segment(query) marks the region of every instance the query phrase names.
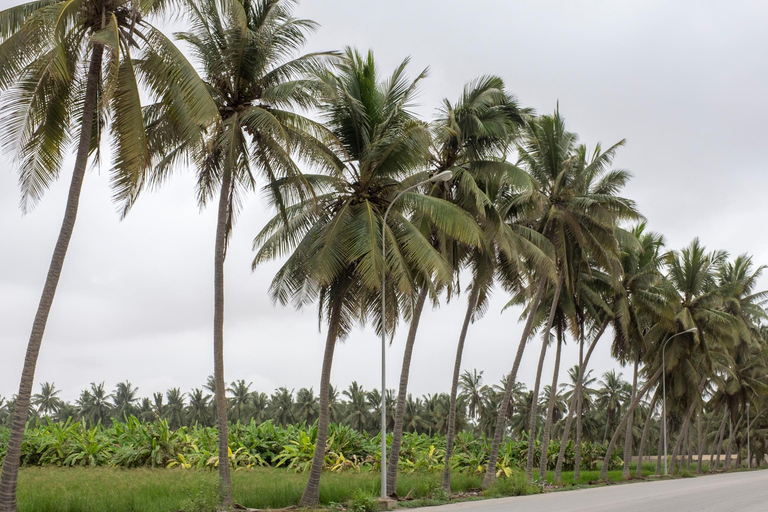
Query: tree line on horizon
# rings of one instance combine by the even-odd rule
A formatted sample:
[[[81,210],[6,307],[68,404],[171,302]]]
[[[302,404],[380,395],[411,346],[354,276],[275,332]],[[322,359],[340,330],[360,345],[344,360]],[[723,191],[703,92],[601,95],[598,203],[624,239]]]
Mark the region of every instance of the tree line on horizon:
[[[317,400],[317,437],[301,506],[316,505],[332,413],[331,371],[336,343],[349,337],[356,325],[372,325],[379,334],[390,335],[402,323],[408,330],[399,386],[394,396],[387,494],[394,494],[402,437],[419,399],[409,398],[408,385],[411,357],[424,305],[463,296],[468,304],[457,344],[450,392],[425,399],[441,410],[446,447],[442,486],[450,491],[451,459],[457,432],[475,421],[479,402],[489,422],[483,428],[490,442],[483,487],[496,479],[499,450],[506,436],[528,432],[546,446],[557,436],[555,483],[560,481],[567,443],[575,441],[575,470],[579,472],[582,441],[592,434],[588,363],[600,339],[620,363],[632,366],[631,384],[596,411],[604,416],[602,438],[607,445],[601,477],[605,480],[611,455],[623,443],[625,479],[632,453],[644,453],[661,404],[664,378],[673,466],[679,454],[708,446],[703,435],[716,423],[716,446],[737,444],[751,407],[758,426],[768,404],[765,292],[754,289],[764,269],[748,256],[707,250],[697,238],[680,251],[667,250],[663,236],[650,230],[633,200],[621,195],[632,175],[612,164],[624,142],[588,147],[567,127],[558,107],[546,116],[520,105],[499,76],[485,75],[468,82],[456,100],[444,99],[430,123],[417,117],[411,109],[428,70],[409,76],[407,59],[384,75],[371,53],[354,49],[300,54],[315,22],[294,17],[294,0],[56,0],[30,3],[0,11],[0,112],[9,121],[0,131],[0,142],[15,159],[24,211],[34,205],[60,173],[65,156],[76,148],[76,159],[63,222],[31,332],[0,480],[0,512],[16,511],[16,486],[24,430],[32,407],[35,366],[77,214],[80,191],[89,164],[102,159],[102,143],[110,144],[112,196],[124,216],[146,188],[160,187],[175,171],[195,174],[199,205],[217,204],[217,224],[214,241],[213,375],[209,407],[218,431],[218,452],[227,453],[231,412],[223,366],[224,270],[228,239],[242,205],[260,188],[276,214],[255,237],[253,267],[277,258],[282,261],[269,290],[275,303],[297,307],[316,305],[327,333]],[[510,306],[522,306],[524,327],[509,373],[491,403],[460,399],[463,353],[472,322],[481,321],[493,291],[507,294]],[[559,393],[561,348],[569,340],[580,350],[569,397]],[[189,59],[153,22],[181,6],[184,29],[175,35],[188,51]],[[534,386],[525,391],[516,378],[526,347],[540,350]],[[533,443],[528,443],[525,472],[529,481],[549,465],[547,449],[536,462]],[[230,466],[219,464],[219,506],[232,507]],[[85,393],[78,414],[93,410],[96,399],[111,407],[102,385]],[[179,389],[161,405],[187,412]],[[556,350],[552,379],[543,381],[546,352]],[[367,394],[358,393],[360,411],[371,408]],[[468,272],[470,282],[460,287],[459,273]],[[638,439],[632,433],[647,410]]]

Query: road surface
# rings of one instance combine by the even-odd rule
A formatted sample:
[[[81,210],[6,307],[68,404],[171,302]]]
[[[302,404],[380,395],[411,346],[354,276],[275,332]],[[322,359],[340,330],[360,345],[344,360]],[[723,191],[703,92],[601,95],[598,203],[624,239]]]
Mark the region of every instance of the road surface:
[[[650,512],[654,511],[673,512],[768,512],[768,470],[756,471],[722,474],[683,479],[644,482],[569,491],[555,492],[536,495],[466,502],[427,508],[429,512],[588,512]]]

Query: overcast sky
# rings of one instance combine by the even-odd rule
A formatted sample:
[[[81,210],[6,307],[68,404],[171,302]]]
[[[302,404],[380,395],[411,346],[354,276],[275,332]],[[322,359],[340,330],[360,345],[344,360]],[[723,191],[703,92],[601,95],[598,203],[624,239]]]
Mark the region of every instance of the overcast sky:
[[[545,114],[554,110],[557,100],[569,128],[590,145],[628,139],[614,163],[635,175],[623,194],[636,200],[651,228],[664,234],[670,248],[681,248],[697,235],[708,248],[753,254],[757,263],[768,263],[768,246],[764,234],[767,180],[765,151],[768,110],[768,6],[765,2],[655,1],[538,1],[534,2],[429,0],[412,1],[304,0],[295,13],[322,24],[306,50],[338,49],[348,45],[373,49],[382,71],[387,73],[406,56],[412,56],[411,77],[428,65],[431,75],[423,83],[418,113],[430,120],[442,98],[457,99],[465,82],[483,74],[499,74],[522,104]],[[142,397],[177,386],[185,391],[201,385],[212,371],[213,257],[215,209],[197,210],[192,177],[182,171],[162,191],[145,194],[122,223],[109,199],[107,168],[86,175],[77,223],[45,335],[35,382],[54,381],[65,399],[73,401],[90,382],[105,382],[108,388],[125,379],[139,386]],[[225,370],[226,380],[244,379],[268,394],[278,386],[318,388],[324,340],[314,307],[301,312],[271,305],[266,292],[278,263],[250,271],[252,239],[271,214],[254,194],[238,219],[226,261]],[[6,153],[0,167],[0,396],[15,394],[32,321],[62,217],[72,163],[34,211],[21,216],[16,169]],[[413,355],[410,389],[418,395],[449,390],[455,347],[466,303],[464,296],[434,311],[425,311]],[[470,327],[463,367],[482,369],[487,383],[494,383],[510,370],[522,327],[517,309],[500,312],[508,297],[497,290],[486,317]],[[380,386],[378,341],[372,329],[357,329],[336,351],[331,383],[344,388],[355,379],[367,389]],[[398,379],[406,329],[400,329],[388,354],[388,381],[393,389]],[[538,342],[526,351],[519,377],[531,387],[538,355]],[[618,366],[609,359],[607,337],[593,359],[597,374]],[[564,351],[563,370],[576,362],[576,346],[569,342]],[[0,9],[20,2],[0,0]],[[554,360],[551,356],[545,366],[548,375]]]

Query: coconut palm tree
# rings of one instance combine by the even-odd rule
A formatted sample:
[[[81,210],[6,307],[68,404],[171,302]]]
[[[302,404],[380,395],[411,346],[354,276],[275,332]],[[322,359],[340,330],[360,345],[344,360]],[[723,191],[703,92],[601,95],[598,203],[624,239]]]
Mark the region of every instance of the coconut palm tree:
[[[110,401],[112,395],[107,393],[105,389],[104,382],[99,384],[91,383],[89,390],[82,390],[80,398],[76,401],[83,419],[89,421],[93,424],[106,423],[109,419],[112,408]]]
[[[179,388],[172,388],[166,391],[167,405],[165,415],[170,428],[174,429],[178,428],[185,423],[185,417],[184,413],[185,409],[185,399],[186,393],[181,392]]]
[[[114,412],[117,418],[125,420],[124,419],[134,413],[135,409],[135,405],[139,400],[137,396],[138,388],[132,386],[131,382],[125,381],[117,384],[112,396],[113,396]]]
[[[428,177],[419,171],[426,167],[429,139],[428,127],[415,119],[408,109],[424,71],[413,82],[405,76],[407,59],[384,81],[378,77],[372,53],[364,56],[352,49],[346,49],[346,57],[335,74],[328,73],[323,76],[326,88],[322,110],[331,129],[341,142],[344,162],[333,176],[310,176],[318,194],[313,200],[299,200],[270,222],[254,241],[258,252],[253,265],[283,254],[296,247],[273,281],[271,289],[272,298],[284,304],[291,300],[298,306],[317,300],[328,327],[321,377],[318,434],[309,480],[301,500],[302,507],[317,504],[319,497],[319,482],[327,436],[330,373],[336,340],[347,338],[353,325],[372,317],[379,333],[392,331],[402,307],[409,308],[417,283],[450,280],[451,268],[421,230],[422,225],[429,232],[434,228],[465,242],[477,244],[480,238],[479,230],[469,215],[444,200],[405,190]],[[379,305],[382,270],[388,279],[386,322],[382,319]],[[387,240],[387,255],[382,255],[381,239],[383,217],[388,206],[392,206],[384,234]],[[402,192],[401,200],[392,205],[393,199]]]
[[[111,130],[112,163],[110,172],[114,198],[125,214],[133,203],[140,188],[143,173],[149,163],[137,76],[152,85],[149,92],[172,90],[177,106],[183,104],[188,120],[202,119],[213,105],[187,101],[200,89],[186,80],[195,73],[180,53],[149,21],[153,15],[164,9],[166,1],[93,0],[53,1],[23,3],[0,12],[0,114],[5,121],[0,141],[18,166],[22,209],[27,212],[59,176],[65,157],[76,142],[76,156],[64,216],[29,338],[18,394],[20,407],[15,408],[8,447],[0,481],[0,511],[16,511],[16,487],[21,443],[31,397],[37,358],[77,216],[80,194],[89,159],[99,157],[98,149],[108,123]],[[139,62],[132,59],[131,52],[141,54]],[[171,109],[168,114],[179,114],[179,109]]]
[[[250,387],[252,383],[246,384],[244,380],[233,381],[227,389],[227,390],[231,396],[228,401],[229,403],[229,408],[232,414],[233,419],[239,422],[243,422],[243,409],[247,407],[250,401]]]
[[[279,425],[284,426],[295,423],[296,418],[294,411],[293,390],[289,390],[284,386],[279,388],[272,394],[270,399],[269,414],[272,419]]]
[[[192,425],[199,424],[202,426],[209,426],[211,423],[212,414],[211,405],[211,395],[204,394],[203,390],[199,388],[195,388],[188,394],[189,398],[186,415],[188,423]]]
[[[577,135],[566,130],[563,118],[557,109],[553,115],[527,120],[518,146],[519,166],[528,172],[537,183],[536,189],[511,196],[507,211],[517,224],[530,227],[550,241],[553,248],[556,276],[536,270],[530,271],[526,293],[532,298],[527,309],[528,316],[513,364],[498,420],[482,487],[488,487],[495,478],[497,457],[507,418],[505,412],[526,344],[534,326],[534,321],[547,288],[554,283],[553,297],[549,302],[549,316],[542,334],[542,346],[536,381],[540,381],[545,353],[562,289],[566,288],[569,298],[574,296],[578,262],[582,260],[592,260],[610,276],[618,272],[615,227],[618,221],[635,219],[639,217],[633,201],[617,195],[629,178],[629,172],[609,169],[616,151],[625,141],[620,142],[604,151],[599,144],[590,155],[584,146],[577,146]],[[538,402],[538,387],[534,386],[531,421],[535,421]],[[527,475],[532,478],[532,443],[529,451]],[[583,252],[585,256],[574,258],[578,252]]]
[[[307,424],[312,424],[318,417],[319,399],[314,395],[313,388],[301,388],[297,393],[295,407],[295,417],[298,422],[304,422]]]
[[[293,157],[315,164],[328,157],[326,142],[320,139],[328,134],[320,125],[297,113],[297,109],[314,105],[316,80],[307,79],[307,74],[321,69],[330,53],[318,53],[296,56],[315,26],[314,22],[293,17],[294,0],[240,0],[229,2],[186,0],[185,8],[191,29],[176,36],[191,46],[196,62],[202,69],[202,80],[217,111],[203,132],[198,126],[178,123],[166,115],[168,105],[173,105],[174,99],[166,97],[150,109],[151,147],[156,159],[150,182],[161,183],[170,173],[174,164],[181,160],[191,161],[196,166],[198,203],[204,207],[218,194],[217,222],[214,252],[214,274],[213,343],[216,411],[220,454],[228,454],[227,409],[223,362],[224,330],[224,265],[229,238],[238,210],[248,192],[255,190],[257,174],[266,178],[271,202],[279,208],[284,204],[282,194],[292,192],[304,197],[306,186]],[[227,509],[232,503],[229,464],[219,464],[219,505]],[[278,192],[278,181],[284,185]]]
[[[61,391],[56,389],[54,383],[45,382],[41,384],[41,392],[32,396],[32,404],[37,407],[37,411],[38,415],[43,416],[54,415],[63,404],[62,400],[57,396]]]

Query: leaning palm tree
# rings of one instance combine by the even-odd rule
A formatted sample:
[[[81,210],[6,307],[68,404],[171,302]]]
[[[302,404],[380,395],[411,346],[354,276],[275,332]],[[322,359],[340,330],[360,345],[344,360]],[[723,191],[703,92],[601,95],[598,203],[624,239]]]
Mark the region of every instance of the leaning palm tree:
[[[138,76],[150,85],[149,92],[173,90],[176,108],[169,109],[169,117],[178,119],[181,112],[193,122],[204,118],[212,105],[189,101],[200,89],[188,80],[195,73],[181,54],[148,20],[165,7],[165,0],[137,2],[126,0],[52,0],[26,3],[0,12],[0,115],[5,120],[1,143],[18,165],[22,210],[28,211],[59,176],[64,158],[76,146],[76,156],[63,220],[29,338],[14,416],[0,483],[0,508],[3,512],[16,510],[16,488],[20,450],[41,343],[76,220],[81,190],[89,160],[98,158],[101,140],[108,123],[111,128],[112,164],[111,173],[114,198],[125,214],[136,199],[144,171],[149,164],[147,139],[142,118]],[[132,51],[141,55],[137,62],[132,59]]]
[[[630,178],[626,171],[608,169],[622,141],[604,151],[598,146],[590,156],[584,146],[577,146],[577,135],[566,130],[563,118],[557,109],[553,115],[527,120],[519,146],[519,165],[527,171],[538,184],[538,188],[529,193],[512,195],[508,209],[516,223],[529,226],[549,240],[554,248],[554,264],[556,268],[556,278],[536,269],[529,274],[527,295],[534,297],[528,307],[528,316],[508,380],[508,385],[497,422],[483,486],[487,487],[495,479],[498,451],[506,425],[506,405],[509,400],[522,356],[547,288],[554,283],[554,292],[549,302],[549,314],[542,335],[542,346],[536,381],[540,380],[547,345],[562,291],[566,291],[569,297],[574,297],[578,262],[583,259],[592,260],[609,275],[618,273],[617,255],[618,249],[614,231],[617,221],[633,219],[639,217],[633,201],[616,195]],[[538,387],[534,386],[531,421],[535,421],[538,402]],[[527,476],[532,479],[533,452],[531,443],[528,456]],[[585,255],[580,258],[573,257],[580,253]]]
[[[282,193],[296,193],[303,197],[304,186],[294,156],[316,164],[328,155],[325,142],[319,139],[328,133],[317,124],[297,113],[297,109],[313,106],[316,80],[306,79],[307,74],[322,68],[330,53],[317,53],[295,56],[305,42],[307,33],[315,28],[315,22],[293,17],[294,0],[238,0],[223,2],[215,0],[189,0],[185,2],[191,30],[176,35],[190,46],[196,62],[202,69],[202,80],[217,111],[205,128],[176,122],[165,114],[169,105],[174,105],[175,98],[166,97],[148,110],[152,134],[151,144],[156,164],[150,180],[155,183],[162,182],[169,174],[174,164],[184,159],[196,166],[198,203],[203,207],[218,194],[217,222],[214,252],[214,310],[213,321],[214,399],[219,439],[219,455],[223,460],[228,454],[227,409],[223,361],[224,334],[224,265],[229,236],[240,204],[244,201],[246,193],[255,189],[257,173],[266,178],[271,202],[280,208],[283,204]],[[229,464],[219,463],[219,504],[225,508],[232,505]],[[279,192],[277,182],[286,182]]]
[[[343,162],[332,176],[307,176],[315,186],[316,197],[310,200],[298,200],[268,224],[253,243],[258,250],[254,265],[293,251],[274,279],[271,288],[272,299],[284,304],[292,300],[297,307],[317,300],[321,317],[325,317],[328,328],[321,375],[318,433],[309,479],[300,502],[303,507],[318,504],[319,484],[327,438],[330,375],[336,341],[348,337],[353,324],[364,323],[371,316],[379,333],[392,332],[402,308],[408,309],[418,283],[450,280],[451,267],[429,241],[428,234],[435,228],[467,243],[479,243],[479,230],[469,215],[446,201],[406,190],[424,180],[428,154],[429,132],[408,110],[424,71],[412,82],[405,74],[408,59],[399,65],[389,79],[379,79],[372,52],[366,56],[347,48],[345,58],[335,72],[322,76],[326,86],[322,109],[330,128],[340,141]],[[386,321],[381,316],[380,301],[382,271],[388,281]],[[381,253],[382,228],[387,244],[386,254]],[[391,206],[388,222],[383,226],[385,211]],[[402,192],[401,200],[392,202]]]

